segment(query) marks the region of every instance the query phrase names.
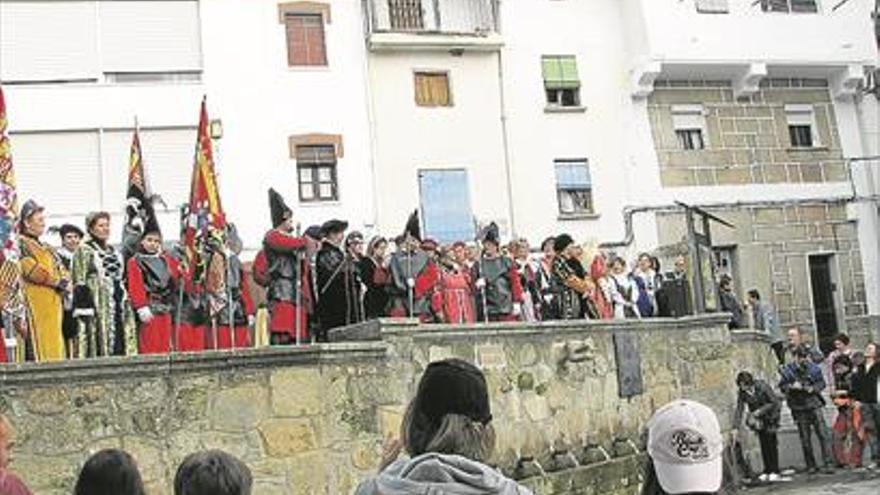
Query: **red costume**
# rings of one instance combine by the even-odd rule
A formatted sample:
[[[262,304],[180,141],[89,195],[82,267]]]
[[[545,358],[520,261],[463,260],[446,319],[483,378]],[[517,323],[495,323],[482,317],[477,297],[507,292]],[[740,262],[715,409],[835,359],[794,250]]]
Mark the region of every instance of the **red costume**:
[[[171,351],[172,313],[174,307],[175,289],[180,277],[179,263],[165,253],[155,254],[138,253],[127,261],[128,289],[132,305],[139,315],[138,348],[139,354],[167,353]],[[149,309],[152,317],[146,321],[141,320],[144,307]]]
[[[249,320],[255,315],[256,309],[250,293],[250,289],[245,272],[237,256],[228,257],[232,266],[227,279],[232,288],[231,292],[232,298],[234,329],[234,348],[240,348],[252,346],[250,337]],[[221,311],[218,318],[221,323],[218,327],[218,337],[217,348],[222,349],[233,348],[232,335],[229,324],[229,306]]]
[[[445,323],[461,324],[466,323],[474,323],[476,319],[471,275],[467,270],[452,269],[442,270],[439,278],[438,289],[432,297],[432,308],[434,313]]]
[[[607,273],[607,269],[605,259],[602,255],[596,255],[593,260],[590,267],[590,276],[594,284],[594,288],[589,295],[595,306],[599,314],[599,319],[613,319],[614,315],[613,305],[606,297],[605,292],[602,286],[602,281],[605,277]]]

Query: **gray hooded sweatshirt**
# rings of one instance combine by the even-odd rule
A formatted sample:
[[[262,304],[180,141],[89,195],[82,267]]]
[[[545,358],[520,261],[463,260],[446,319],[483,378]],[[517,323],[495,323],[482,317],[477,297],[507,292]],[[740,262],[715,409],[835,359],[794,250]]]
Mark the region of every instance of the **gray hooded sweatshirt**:
[[[481,463],[459,456],[428,453],[412,459],[399,460],[392,464],[376,477],[366,480],[359,485],[354,495],[534,495],[531,491],[506,478],[499,472]]]

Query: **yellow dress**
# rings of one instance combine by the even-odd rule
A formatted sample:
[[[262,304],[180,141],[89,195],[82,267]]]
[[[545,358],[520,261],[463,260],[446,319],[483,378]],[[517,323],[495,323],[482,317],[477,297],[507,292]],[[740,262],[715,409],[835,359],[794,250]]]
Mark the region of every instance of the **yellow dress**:
[[[67,272],[59,262],[54,251],[51,247],[32,237],[22,235],[19,239],[21,255],[20,262],[25,294],[32,323],[30,333],[37,362],[63,360],[65,355],[62,331],[63,307],[61,292],[57,289],[62,280],[70,280]]]

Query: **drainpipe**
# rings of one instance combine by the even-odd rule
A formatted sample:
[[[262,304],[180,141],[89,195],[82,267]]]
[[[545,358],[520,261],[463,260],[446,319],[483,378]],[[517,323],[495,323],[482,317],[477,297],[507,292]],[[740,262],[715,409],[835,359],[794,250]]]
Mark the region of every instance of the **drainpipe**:
[[[701,203],[690,205],[704,209],[712,209],[723,208],[728,209],[748,207],[779,207],[784,206],[845,204],[853,201],[868,200],[877,200],[877,195],[852,197],[848,196],[842,196],[814,199],[801,199],[766,201]],[[685,210],[680,206],[671,203],[671,205],[635,206],[627,206],[623,210],[625,229],[625,235],[622,240],[608,241],[599,244],[599,248],[609,250],[628,247],[634,241],[633,217],[640,213],[675,213]]]
[[[369,39],[375,25],[374,17],[375,13],[372,7],[372,0],[363,0],[362,5],[365,21],[364,25],[365,33],[365,60],[363,65],[365,98],[369,140],[369,166],[371,194],[371,207],[372,211],[369,215],[373,230],[377,230],[378,218],[378,180],[376,166],[376,145],[377,141],[375,135],[375,111],[371,81],[370,70],[371,52]]]
[[[507,205],[511,236],[513,237],[516,232],[516,226],[514,212],[514,207],[511,165],[507,124],[506,103],[504,85],[503,60],[503,45],[497,52],[497,65],[502,135],[504,158],[504,164],[507,194]],[[501,34],[501,0],[494,0],[494,13],[495,17],[494,21],[497,32]]]

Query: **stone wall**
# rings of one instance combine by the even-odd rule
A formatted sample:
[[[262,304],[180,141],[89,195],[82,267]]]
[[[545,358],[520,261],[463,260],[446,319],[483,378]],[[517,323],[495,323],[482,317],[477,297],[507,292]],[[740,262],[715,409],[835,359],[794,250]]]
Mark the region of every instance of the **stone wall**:
[[[419,324],[409,320],[384,320],[342,330],[334,334],[335,343],[299,349],[256,349],[194,355],[159,356],[0,367],[0,410],[11,417],[19,432],[14,468],[39,495],[69,493],[79,467],[88,454],[104,447],[121,447],[135,454],[152,494],[167,494],[177,465],[187,452],[214,447],[228,450],[247,462],[256,477],[256,494],[345,494],[375,469],[382,439],[398,432],[402,414],[424,368],[432,360],[455,356],[477,363],[487,374],[498,438],[495,463],[506,473],[521,478],[539,494],[586,493],[630,494],[636,491],[643,425],[656,408],[675,397],[690,397],[712,405],[725,425],[729,424],[734,398],[733,375],[743,367],[772,378],[774,370],[762,335],[728,332],[722,315],[680,319],[607,322],[549,322],[538,325],[496,324],[459,328]],[[632,336],[640,353],[645,392],[629,399],[619,398],[614,335]]]
[[[729,82],[699,81],[658,81],[648,101],[648,107],[663,186],[668,187],[772,183],[808,183],[846,181],[846,171],[829,91],[825,80],[771,79],[764,82],[760,91],[749,97],[735,99]],[[678,142],[673,125],[672,105],[702,104],[705,112],[705,132],[706,148],[701,150],[682,150]],[[811,104],[814,110],[820,146],[806,149],[791,148],[785,109],[785,104]]]
[[[742,300],[747,290],[757,288],[764,298],[775,304],[779,311],[781,321],[784,326],[798,325],[809,331],[815,331],[809,270],[808,254],[832,254],[839,270],[838,298],[848,331],[864,336],[879,330],[867,315],[864,275],[858,243],[856,222],[847,220],[845,203],[817,204],[742,205],[735,208],[708,208],[711,212],[734,225],[734,230],[714,223],[712,229],[713,245],[735,247],[738,272],[733,274],[736,287]],[[686,237],[686,228],[683,214],[661,214],[657,216],[660,245],[679,243]]]

